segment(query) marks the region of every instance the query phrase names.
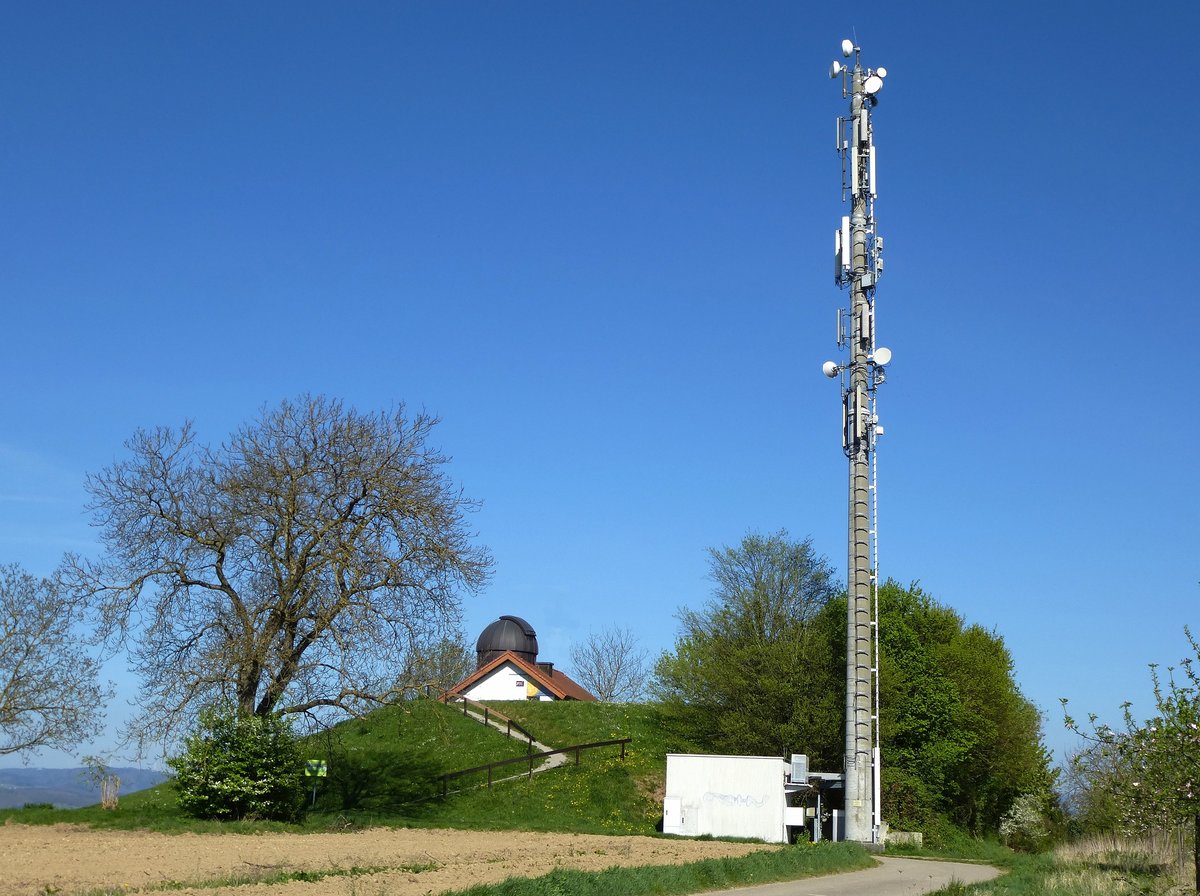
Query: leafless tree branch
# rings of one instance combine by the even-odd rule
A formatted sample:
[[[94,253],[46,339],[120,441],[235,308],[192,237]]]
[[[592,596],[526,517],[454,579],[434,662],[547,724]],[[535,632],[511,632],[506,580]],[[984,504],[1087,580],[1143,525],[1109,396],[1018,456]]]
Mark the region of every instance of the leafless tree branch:
[[[99,661],[82,649],[85,639],[76,627],[82,620],[77,606],[49,580],[38,580],[14,564],[0,567],[0,756],[42,747],[67,749],[92,738],[100,731],[108,691],[99,684]]]
[[[587,640],[571,645],[570,659],[575,679],[602,702],[634,702],[644,697],[648,674],[648,654],[638,646],[638,640],[629,627],[611,627],[599,632],[590,633]]]
[[[466,526],[466,515],[478,507],[443,472],[449,459],[427,443],[437,419],[425,413],[360,413],[335,400],[307,395],[265,410],[216,448],[198,445],[191,425],[137,432],[127,444],[129,456],[88,479],[91,510],[106,551],[99,562],[70,557],[63,580],[93,607],[112,644],[129,640],[133,668],[142,678],[141,713],[129,732],[140,740],[163,736],[190,720],[200,706],[221,699],[232,701],[241,713],[306,712],[325,706],[351,714],[388,697],[406,657],[458,629],[461,590],[478,590],[490,577],[491,557]]]

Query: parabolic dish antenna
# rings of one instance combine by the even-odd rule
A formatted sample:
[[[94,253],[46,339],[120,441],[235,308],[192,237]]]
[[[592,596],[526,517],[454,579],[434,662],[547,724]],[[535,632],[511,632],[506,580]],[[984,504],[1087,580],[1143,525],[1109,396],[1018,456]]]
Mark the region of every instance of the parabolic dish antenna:
[[[848,39],[844,39],[841,44],[841,47],[844,57],[849,57],[852,53],[854,49],[854,45],[852,41]]]
[[[885,366],[891,362],[892,358],[892,353],[890,349],[886,347],[877,347],[872,354],[872,359],[874,363],[880,366]]]
[[[867,94],[872,95],[878,92],[883,87],[883,79],[876,74],[872,74],[864,81],[863,88]]]
[[[836,78],[843,68],[840,62],[836,60],[830,65],[829,76],[832,79]]]

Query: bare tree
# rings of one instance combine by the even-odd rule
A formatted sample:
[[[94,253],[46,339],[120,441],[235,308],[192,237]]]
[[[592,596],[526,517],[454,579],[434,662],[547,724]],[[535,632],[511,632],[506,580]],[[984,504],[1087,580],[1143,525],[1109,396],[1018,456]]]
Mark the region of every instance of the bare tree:
[[[44,747],[68,749],[100,733],[107,692],[99,685],[99,663],[82,649],[83,640],[74,626],[80,621],[75,604],[49,581],[37,579],[13,564],[0,567],[0,755]]]
[[[603,702],[633,702],[643,698],[648,675],[648,654],[639,648],[637,639],[630,628],[613,626],[598,633],[590,633],[587,640],[571,645],[570,658],[575,679]]]
[[[410,654],[421,652],[459,625],[461,589],[478,589],[490,575],[491,557],[465,525],[465,515],[476,507],[443,473],[448,459],[427,443],[437,419],[426,414],[360,413],[335,400],[307,395],[266,409],[217,448],[198,445],[192,426],[138,431],[127,443],[129,457],[88,478],[94,524],[100,528],[106,553],[98,563],[69,556],[66,577],[130,651],[131,666],[142,677],[141,712],[127,733],[140,742],[168,735],[191,722],[198,708],[224,699],[241,714],[355,712],[402,697],[405,684],[396,680]]]
[[[475,670],[477,657],[474,647],[468,644],[460,631],[446,636],[422,650],[413,652],[403,673],[403,684],[409,686],[412,695],[419,696],[431,693],[440,695],[465,678]]]

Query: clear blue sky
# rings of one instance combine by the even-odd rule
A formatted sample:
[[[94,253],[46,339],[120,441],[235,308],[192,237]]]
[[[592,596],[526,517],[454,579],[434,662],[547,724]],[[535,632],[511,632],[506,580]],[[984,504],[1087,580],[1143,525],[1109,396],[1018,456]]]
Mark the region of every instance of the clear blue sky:
[[[502,612],[525,616],[537,629],[543,657],[565,664],[571,643],[611,623],[634,625],[653,654],[673,644],[677,610],[708,598],[705,547],[736,543],[750,529],[808,535],[845,575],[845,473],[837,386],[819,373],[834,347],[835,310],[846,299],[831,280],[832,233],[842,212],[833,121],[847,107],[826,71],[843,38],[857,34],[865,64],[890,71],[875,117],[880,193],[876,211],[889,265],[878,291],[878,335],[896,357],[880,400],[881,569],[1005,636],[1024,692],[1046,711],[1050,745],[1067,746],[1056,698],[1115,719],[1123,699],[1149,711],[1148,663],[1180,660],[1200,596],[1197,437],[1196,172],[1200,5],[1193,3],[1040,2],[899,4],[607,2],[135,3],[9,5],[0,37],[0,287],[6,324],[0,372],[0,560],[48,574],[64,550],[97,550],[84,510],[83,476],[114,461],[134,428],[195,420],[202,438],[217,443],[264,404],[312,390],[373,410],[404,402],[442,415],[436,437],[467,493],[486,502],[473,522],[498,561],[494,583],[465,609],[471,637]]]

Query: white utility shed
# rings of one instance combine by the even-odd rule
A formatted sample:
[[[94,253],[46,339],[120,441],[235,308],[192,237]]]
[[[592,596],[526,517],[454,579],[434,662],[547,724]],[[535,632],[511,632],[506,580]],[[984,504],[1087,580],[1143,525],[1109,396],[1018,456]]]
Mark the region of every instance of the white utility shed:
[[[770,842],[787,842],[788,835],[785,819],[786,800],[785,785],[789,766],[781,757],[668,754],[667,760],[663,831],[668,834],[695,836],[704,835],[755,838]]]

